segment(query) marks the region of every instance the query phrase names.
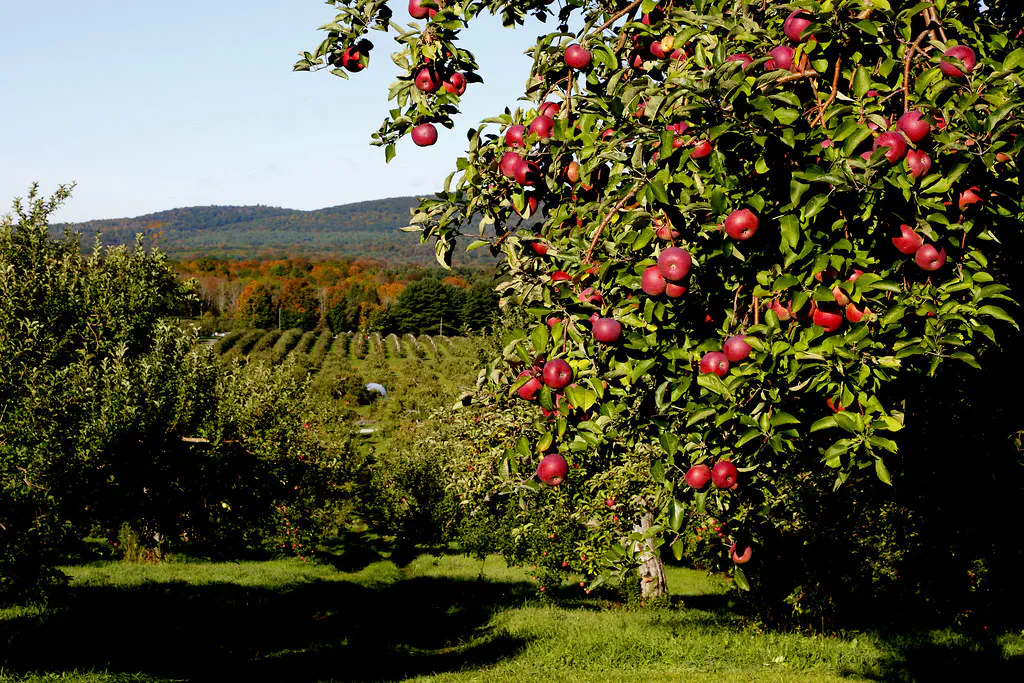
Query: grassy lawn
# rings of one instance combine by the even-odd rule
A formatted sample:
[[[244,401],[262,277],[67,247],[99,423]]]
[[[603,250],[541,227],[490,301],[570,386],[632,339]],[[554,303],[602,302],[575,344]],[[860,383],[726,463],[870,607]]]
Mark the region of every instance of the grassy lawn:
[[[331,563],[313,565],[294,560],[230,563],[179,562],[152,566],[109,562],[66,568],[73,580],[65,597],[51,609],[27,607],[0,610],[0,680],[153,681],[202,680],[247,681],[385,680],[450,681],[784,681],[789,682],[1017,679],[1024,670],[1024,638],[1010,634],[982,642],[947,631],[895,635],[859,634],[830,638],[756,631],[731,614],[725,587],[718,579],[685,569],[672,569],[669,578],[678,608],[636,611],[608,601],[585,600],[578,586],[566,587],[561,604],[539,600],[524,571],[507,568],[498,556],[482,562],[456,555],[421,556],[405,567],[339,556]]]

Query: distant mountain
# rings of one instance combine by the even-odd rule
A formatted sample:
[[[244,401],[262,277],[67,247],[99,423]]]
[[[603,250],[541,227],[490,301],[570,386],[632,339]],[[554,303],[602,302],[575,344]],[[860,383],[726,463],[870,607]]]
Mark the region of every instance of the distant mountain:
[[[70,225],[72,231],[82,232],[83,244],[88,247],[99,233],[103,245],[134,244],[137,232],[147,236],[146,245],[155,245],[174,258],[189,259],[204,256],[247,258],[271,258],[288,256],[362,258],[397,264],[427,264],[435,262],[433,248],[420,244],[418,234],[401,232],[400,228],[409,225],[410,210],[419,203],[415,197],[400,197],[342,205],[313,211],[303,211],[263,206],[213,206],[178,208],[137,217],[91,221]],[[463,245],[456,250],[454,262],[458,264],[492,264],[494,260],[485,248],[466,253]],[[54,226],[54,232],[62,232],[63,226]]]

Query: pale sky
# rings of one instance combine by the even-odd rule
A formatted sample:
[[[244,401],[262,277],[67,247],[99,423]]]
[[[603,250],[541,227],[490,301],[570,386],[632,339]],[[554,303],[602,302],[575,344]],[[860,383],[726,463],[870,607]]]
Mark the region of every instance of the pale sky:
[[[455,130],[441,129],[437,145],[418,149],[407,139],[400,143],[397,157],[386,166],[382,149],[369,146],[370,133],[376,131],[388,110],[387,87],[397,74],[389,56],[395,47],[392,37],[375,32],[369,36],[375,45],[369,68],[347,81],[322,73],[292,73],[291,68],[301,50],[312,51],[322,38],[316,28],[334,18],[333,7],[316,0],[177,0],[157,3],[152,0],[0,0],[0,86],[4,103],[0,110],[0,215],[37,180],[47,194],[61,183],[78,182],[73,198],[54,220],[72,221],[133,216],[182,206],[260,204],[299,209],[313,209],[376,198],[430,193],[439,187],[466,146],[465,130],[515,104],[529,73],[531,60],[521,53],[553,24],[528,23],[525,29],[507,30],[488,16],[465,33],[465,45],[476,53],[485,84],[470,84]],[[394,12],[399,23],[410,21],[403,0],[395,0]]]

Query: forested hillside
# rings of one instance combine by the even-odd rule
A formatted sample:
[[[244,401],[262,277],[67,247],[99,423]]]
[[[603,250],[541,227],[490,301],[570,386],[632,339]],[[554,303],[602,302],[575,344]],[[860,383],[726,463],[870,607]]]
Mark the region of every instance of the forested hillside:
[[[415,197],[399,197],[337,206],[313,211],[303,211],[264,206],[213,206],[178,208],[137,217],[90,221],[71,225],[72,230],[82,232],[84,242],[91,243],[98,232],[104,244],[133,244],[137,233],[143,233],[165,252],[178,259],[191,259],[200,256],[213,256],[252,259],[311,256],[377,260],[393,264],[426,264],[434,262],[433,251],[422,247],[416,234],[403,233],[399,229],[409,224],[410,209],[418,204]],[[467,252],[460,248],[453,262],[467,264],[487,264],[495,261],[486,250]],[[64,226],[54,226],[54,231],[61,231]]]

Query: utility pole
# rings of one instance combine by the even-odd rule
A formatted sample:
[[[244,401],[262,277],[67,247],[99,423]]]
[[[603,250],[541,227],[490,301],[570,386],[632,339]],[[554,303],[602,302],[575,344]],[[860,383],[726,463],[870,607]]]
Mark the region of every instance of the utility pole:
[[[278,327],[279,331],[281,330],[282,320],[282,309],[280,305],[279,304],[278,314],[279,312],[278,319]]]
[[[443,333],[443,313],[440,320],[440,325],[439,336],[444,336]]]

